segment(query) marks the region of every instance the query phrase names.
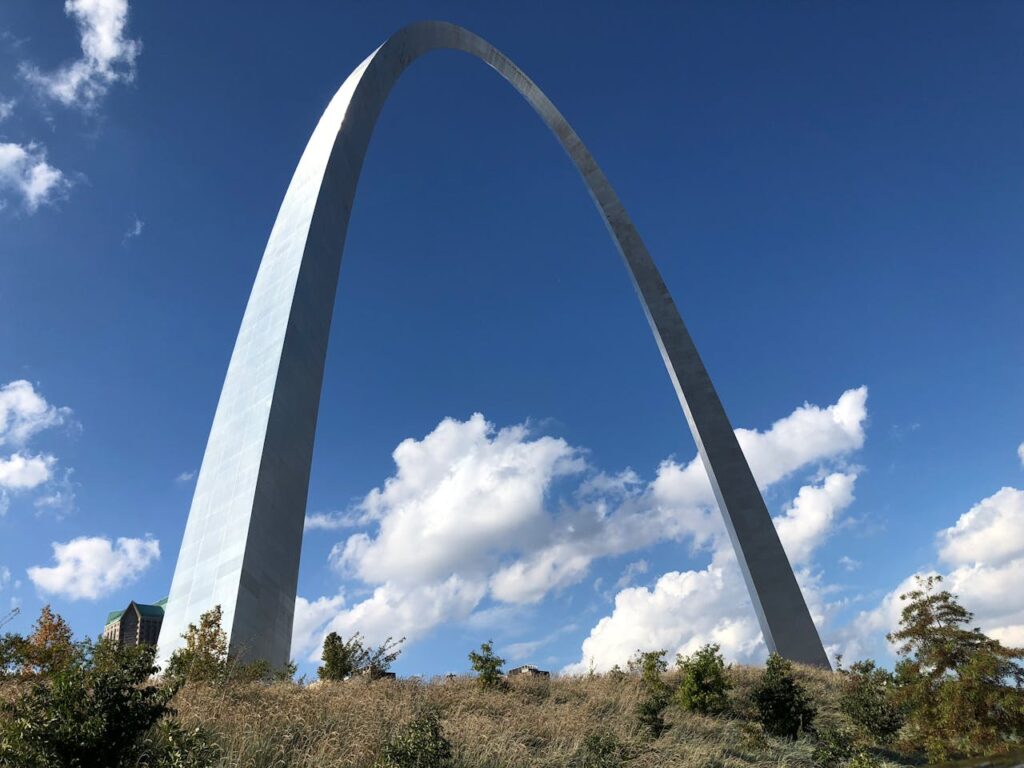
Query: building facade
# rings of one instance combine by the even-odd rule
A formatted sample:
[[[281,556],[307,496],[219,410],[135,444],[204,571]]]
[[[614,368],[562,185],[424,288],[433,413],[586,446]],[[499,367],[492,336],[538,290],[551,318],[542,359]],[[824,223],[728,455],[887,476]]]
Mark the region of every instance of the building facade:
[[[154,604],[142,604],[131,601],[126,609],[109,613],[102,633],[104,639],[113,640],[123,645],[157,644],[164,615],[164,608],[167,597]]]

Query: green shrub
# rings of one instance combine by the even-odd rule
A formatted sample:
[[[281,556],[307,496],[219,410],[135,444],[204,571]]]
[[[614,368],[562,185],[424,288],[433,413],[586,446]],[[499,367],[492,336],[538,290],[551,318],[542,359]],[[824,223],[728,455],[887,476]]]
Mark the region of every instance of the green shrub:
[[[136,764],[137,768],[211,768],[217,764],[221,757],[221,750],[213,741],[206,730],[199,727],[187,730],[174,720],[164,718],[148,733],[140,750],[140,754]]]
[[[641,696],[636,708],[637,723],[653,737],[658,738],[668,727],[664,720],[663,713],[671,699],[672,691],[662,678],[663,673],[667,670],[667,663],[664,659],[665,649],[656,651],[642,652],[638,651],[628,665],[631,672],[640,674]]]
[[[687,658],[677,654],[677,665],[681,673],[679,686],[676,693],[676,699],[682,708],[707,715],[720,714],[726,710],[728,703],[727,691],[732,687],[727,677],[724,660],[720,653],[720,647],[716,644],[707,644]]]
[[[426,711],[392,736],[384,747],[380,758],[376,764],[376,768],[447,768],[452,765],[452,746],[443,733],[438,713],[434,711]]]
[[[149,646],[120,646],[116,642],[102,641],[76,663],[66,666],[48,679],[37,679],[26,694],[5,705],[0,722],[0,765],[22,768],[115,768],[132,765],[143,750],[145,735],[167,712],[173,689],[149,684],[148,680],[157,670],[153,663],[156,648]]]
[[[751,696],[759,714],[759,720],[768,734],[780,737],[794,739],[802,732],[809,730],[816,713],[816,709],[803,687],[793,676],[791,663],[773,652],[768,659],[765,671],[752,692]]]
[[[835,727],[819,728],[816,733],[816,743],[813,754],[814,764],[822,768],[837,768],[842,765],[854,755],[852,740],[849,734]]]
[[[840,707],[852,720],[872,737],[882,743],[890,742],[903,725],[904,719],[903,708],[895,701],[895,677],[889,670],[878,668],[871,659],[854,663],[848,671],[844,671],[843,687],[840,699]]]
[[[623,762],[623,749],[618,739],[614,733],[607,731],[599,731],[588,734],[574,753],[569,764],[570,768],[618,768]]]
[[[501,668],[506,661],[498,656],[493,652],[493,641],[488,641],[481,644],[480,652],[471,651],[468,655],[473,671],[477,673],[477,680],[484,689],[498,689],[506,687]]]

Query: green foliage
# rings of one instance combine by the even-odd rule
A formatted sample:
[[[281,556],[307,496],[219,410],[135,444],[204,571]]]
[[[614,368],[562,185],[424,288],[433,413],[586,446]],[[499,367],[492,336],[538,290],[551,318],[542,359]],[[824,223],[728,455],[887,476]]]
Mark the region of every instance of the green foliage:
[[[676,698],[680,706],[685,709],[707,715],[719,714],[725,711],[728,705],[727,693],[732,687],[728,679],[723,657],[720,653],[720,646],[716,644],[707,644],[687,658],[677,654],[677,665],[681,673],[679,686],[676,692]]]
[[[225,682],[231,680],[242,682],[252,682],[291,679],[295,669],[294,662],[289,662],[280,670],[274,670],[266,660],[259,660],[249,663],[241,663],[229,650],[227,635],[222,627],[222,610],[219,605],[200,615],[199,625],[191,624],[182,636],[186,645],[172,653],[164,673],[165,677],[178,684],[186,682]]]
[[[844,676],[840,704],[841,709],[856,724],[862,728],[873,738],[882,743],[889,743],[904,724],[904,711],[896,700],[896,684],[894,675],[887,670],[877,667],[872,659],[854,663],[849,670],[839,670]]]
[[[902,610],[900,628],[889,636],[902,657],[896,668],[897,696],[908,712],[902,740],[905,748],[924,750],[932,761],[940,761],[959,756],[990,755],[1006,751],[1018,743],[1024,733],[1024,669],[1019,662],[1024,656],[1024,648],[1006,648],[977,629],[966,629],[973,617],[948,590],[940,590],[941,576],[917,578],[917,588],[901,596],[906,603]]]
[[[473,671],[477,673],[477,680],[484,689],[500,689],[506,687],[501,667],[505,664],[505,660],[497,656],[493,651],[493,641],[488,641],[481,644],[480,652],[471,651],[468,655]]]
[[[26,641],[23,636],[13,633],[7,633],[0,638],[0,680],[11,678],[18,674],[22,666],[24,657],[24,645]]]
[[[87,649],[87,645],[73,641],[71,628],[61,616],[52,611],[49,605],[44,605],[30,635],[26,637],[11,633],[4,635],[0,642],[0,679],[17,676],[28,679],[37,676],[50,676],[79,662]]]
[[[165,674],[168,678],[181,681],[219,681],[228,678],[229,660],[227,635],[222,628],[222,608],[218,605],[202,614],[198,625],[191,624],[182,636],[186,642],[185,646],[173,652],[168,662]]]
[[[667,670],[667,663],[664,658],[666,650],[639,652],[628,662],[630,673],[640,673],[641,696],[636,709],[637,720],[641,727],[650,733],[652,737],[657,738],[668,729],[662,714],[671,700],[672,691],[662,678],[663,673]]]
[[[852,740],[849,734],[835,727],[819,728],[816,733],[816,743],[813,755],[815,765],[821,768],[837,768],[842,765],[854,755]]]
[[[615,734],[609,731],[597,731],[587,735],[575,752],[569,764],[570,768],[617,768],[623,764],[623,748]]]
[[[338,633],[332,632],[325,637],[322,654],[323,665],[318,668],[318,676],[323,680],[342,680],[355,675],[367,673],[372,678],[377,678],[389,671],[390,667],[401,653],[400,647],[406,638],[401,638],[396,642],[389,636],[382,645],[375,647],[366,646],[359,632],[344,641]]]
[[[33,682],[29,691],[18,699],[4,705],[0,726],[0,764],[31,768],[55,768],[61,766],[80,768],[115,768],[132,765],[142,750],[144,736],[167,711],[173,689],[150,684],[148,680],[158,669],[153,665],[155,648],[151,646],[123,647],[112,641],[102,641],[90,651],[63,665],[48,679],[40,677]]]
[[[759,714],[759,720],[768,734],[794,740],[801,732],[809,730],[816,713],[816,709],[803,687],[793,676],[791,663],[774,652],[769,656],[764,673],[752,692],[751,696]]]
[[[136,764],[137,768],[211,768],[218,764],[222,752],[204,729],[199,727],[187,730],[175,721],[164,718],[152,729],[145,738]]]
[[[451,744],[443,734],[439,714],[433,710],[427,710],[391,737],[384,747],[375,768],[447,768],[453,764]]]

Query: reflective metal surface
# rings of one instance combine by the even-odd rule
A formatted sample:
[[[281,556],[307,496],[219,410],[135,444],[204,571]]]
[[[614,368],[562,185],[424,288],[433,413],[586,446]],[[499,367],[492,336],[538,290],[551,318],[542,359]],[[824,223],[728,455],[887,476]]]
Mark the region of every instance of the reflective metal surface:
[[[453,49],[469,53],[490,65],[521,94],[553,132],[578,169],[627,266],[711,480],[769,648],[793,660],[827,667],[827,658],[769,514],[712,383],[666,287],[638,233],[601,169],[565,119],[530,79],[493,46],[465,29],[444,22],[422,22],[403,28],[367,58],[343,84],[323,114],[297,166],[267,244],[231,358],[194,495],[161,632],[160,657],[164,659],[181,644],[180,635],[204,611],[220,603],[232,649],[246,658],[260,658],[281,666],[288,658],[311,458],[329,330],[347,224],[364,156],[378,115],[394,83],[409,64],[432,49]]]

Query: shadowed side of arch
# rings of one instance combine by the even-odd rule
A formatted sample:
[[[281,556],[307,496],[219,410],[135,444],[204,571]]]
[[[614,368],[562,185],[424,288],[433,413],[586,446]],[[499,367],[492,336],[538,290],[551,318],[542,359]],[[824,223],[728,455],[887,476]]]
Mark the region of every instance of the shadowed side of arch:
[[[219,604],[232,649],[244,658],[263,659],[278,667],[288,661],[311,461],[328,340],[347,225],[361,168],[376,120],[393,85],[408,65],[430,50],[453,49],[469,53],[490,65],[524,97],[555,135],[579,171],[628,268],[714,489],[768,647],[793,660],[827,667],[827,657],[766,506],[708,374],[662,278],[611,185],[573,129],[541,90],[501,52],[468,30],[444,22],[420,22],[401,29],[357,67],[330,102],[304,150],[274,223],[240,328],[212,426],[171,587],[160,639],[160,659],[165,660],[182,642],[179,635],[203,612]]]

